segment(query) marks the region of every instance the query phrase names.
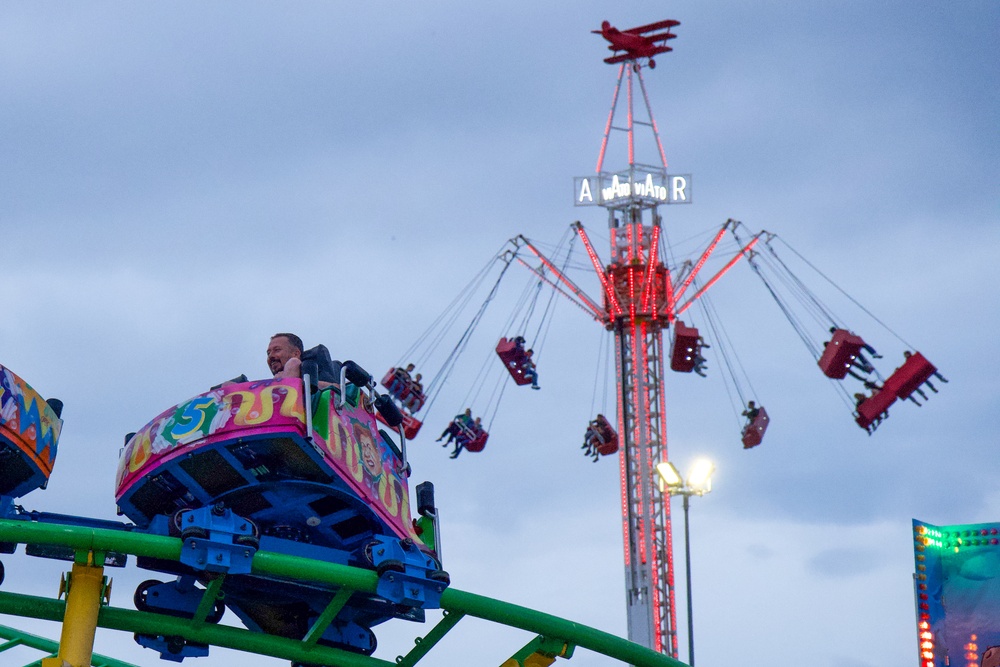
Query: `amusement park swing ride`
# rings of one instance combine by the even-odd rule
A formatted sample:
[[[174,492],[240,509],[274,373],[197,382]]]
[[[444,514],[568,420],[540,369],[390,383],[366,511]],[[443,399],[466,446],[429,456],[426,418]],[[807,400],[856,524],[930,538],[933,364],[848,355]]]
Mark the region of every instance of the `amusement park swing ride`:
[[[12,553],[23,543],[27,555],[73,562],[56,601],[0,590],[0,613],[63,621],[60,643],[0,626],[0,654],[15,643],[48,652],[42,667],[126,664],[93,654],[94,631],[99,626],[133,633],[136,642],[172,662],[207,655],[212,644],[284,658],[300,665],[416,665],[466,615],[503,623],[537,634],[503,666],[547,665],[583,647],[633,665],[678,665],[673,563],[669,499],[654,489],[655,466],[667,460],[665,371],[704,375],[706,341],[688,312],[742,258],[750,264],[809,349],[822,373],[836,383],[858,425],[873,433],[894,403],[937,390],[929,380],[945,381],[927,359],[907,345],[903,363],[885,378],[875,369],[876,351],[827,308],[776,252],[777,236],[728,219],[693,260],[673,260],[659,206],[691,203],[691,175],[670,173],[642,75],[643,62],[652,69],[678,21],[663,21],[620,32],[605,22],[599,32],[609,43],[619,72],[594,174],[574,179],[575,204],[606,209],[611,258],[605,264],[581,222],[572,224],[564,260],[555,261],[523,235],[510,240],[421,338],[380,381],[354,361],[335,361],[323,345],[304,352],[302,377],[252,381],[238,377],[164,411],[126,439],[119,463],[115,501],[128,523],[25,510],[16,500],[48,484],[62,427],[60,401],[44,399],[11,369],[0,369],[0,553]],[[431,483],[418,484],[412,504],[407,443],[416,437],[512,264],[528,267],[534,285],[489,354],[492,369],[500,374],[481,417],[460,412],[438,439],[455,445],[451,455],[483,453],[506,386],[538,388],[538,358],[555,295],[567,298],[612,335],[616,416],[597,415],[586,428],[584,448],[595,460],[619,452],[629,642],[574,623],[453,589],[442,558],[441,529]],[[391,621],[423,622],[432,609],[445,609],[444,617],[393,663],[376,658],[375,626]],[[136,587],[133,610],[110,607],[110,585],[103,568],[124,566],[131,554],[139,567],[159,574]],[[480,286],[490,290],[425,387],[421,369],[441,342]],[[747,450],[761,444],[770,418],[763,406],[747,401],[735,373],[729,374],[747,418],[739,437]],[[578,239],[600,287],[600,300],[592,298],[570,276],[572,241]],[[603,165],[613,131],[627,141],[628,166],[608,172]],[[636,160],[635,139],[643,128],[651,134],[660,161],[647,165]],[[728,232],[737,243],[730,257],[705,281],[701,275]],[[725,339],[711,308],[702,308],[713,346],[727,368]],[[544,286],[552,289],[534,336],[527,330]],[[229,610],[246,629],[218,624]],[[862,383],[853,400],[842,384],[849,378]],[[489,382],[477,380],[472,405]],[[497,266],[500,274],[492,284],[486,280]]]
[[[567,275],[570,251],[560,266],[523,235],[511,239],[492,261],[501,268],[495,283],[431,381],[427,397],[405,383],[406,369],[391,369],[384,384],[395,398],[419,393],[417,402],[399,405],[413,437],[422,424],[415,414],[428,398],[428,406],[456,362],[514,259],[529,270],[539,282],[566,298],[613,335],[616,417],[614,423],[600,413],[586,427],[584,450],[595,459],[619,452],[628,633],[630,640],[677,657],[673,554],[669,503],[654,482],[656,464],[667,461],[665,370],[705,376],[707,343],[697,327],[689,325],[692,305],[700,305],[728,382],[739,397],[745,420],[739,436],[745,450],[762,443],[770,418],[764,406],[746,396],[748,381],[741,379],[731,358],[736,354],[707,298],[707,291],[742,259],[750,265],[845,404],[858,426],[872,435],[897,400],[919,403],[938,391],[932,382],[946,382],[937,368],[781,239],[768,231],[749,232],[741,222],[731,219],[715,230],[706,246],[690,260],[666,262],[671,255],[659,206],[691,203],[691,175],[671,173],[642,75],[643,63],[654,69],[654,56],[673,50],[666,43],[677,36],[670,31],[680,22],[669,20],[620,31],[605,21],[599,31],[614,54],[603,62],[620,65],[594,174],[574,179],[575,205],[605,208],[610,239],[610,260],[605,264],[580,221],[570,225],[600,285],[600,299],[592,298]],[[793,269],[795,258],[905,345],[902,364],[884,377],[873,361],[883,357],[850,328]],[[499,338],[495,351],[516,386],[537,383],[537,355],[528,347],[525,317],[519,330]],[[452,458],[462,450],[482,452],[489,434],[477,419],[474,428],[466,427],[472,416],[469,409],[448,426],[461,434]],[[626,136],[627,167],[616,171],[605,170],[605,159],[613,134]],[[728,259],[705,280],[701,274],[728,233],[737,244]],[[405,359],[428,357],[420,342],[442,339],[448,310],[405,355]],[[651,136],[658,162],[647,165],[638,161],[636,141],[642,130]],[[498,408],[502,390],[494,391],[485,409],[490,423]],[[668,348],[663,345],[666,331],[673,331]],[[850,391],[843,380],[861,382]],[[471,299],[465,292],[454,303]],[[544,321],[532,341],[539,341]]]

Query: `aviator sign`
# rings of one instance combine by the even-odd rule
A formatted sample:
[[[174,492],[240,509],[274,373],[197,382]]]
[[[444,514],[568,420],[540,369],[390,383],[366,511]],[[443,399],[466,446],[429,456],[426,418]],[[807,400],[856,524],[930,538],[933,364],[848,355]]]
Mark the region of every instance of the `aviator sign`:
[[[579,206],[597,205],[615,207],[629,202],[638,201],[659,204],[691,203],[691,175],[669,175],[664,172],[648,172],[644,175],[640,174],[631,175],[627,173],[600,174],[574,178],[574,205]]]

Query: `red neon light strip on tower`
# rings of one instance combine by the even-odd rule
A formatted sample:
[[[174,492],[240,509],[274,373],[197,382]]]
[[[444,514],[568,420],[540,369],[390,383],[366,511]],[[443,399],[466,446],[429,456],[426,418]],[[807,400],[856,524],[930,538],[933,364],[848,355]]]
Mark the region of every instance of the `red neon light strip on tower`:
[[[605,291],[606,299],[610,307],[612,317],[621,316],[623,312],[613,288],[609,282],[608,277],[601,265],[600,261],[587,236],[581,224],[577,221],[574,225],[578,234],[580,237],[590,258],[594,269],[597,274],[602,286]]]
[[[653,596],[652,597],[652,604],[654,619],[654,647],[658,652],[662,651],[662,638],[660,630],[660,607],[659,592],[657,583],[658,577],[658,556],[655,546],[655,530],[652,537],[654,547],[649,557],[651,563]],[[647,333],[645,324],[640,324],[640,334],[642,338],[641,355],[642,369],[640,374],[645,417],[645,421],[648,425],[650,413],[648,370],[648,362]],[[651,457],[645,456],[647,468],[639,479],[653,480],[655,477]],[[655,520],[653,514],[654,506],[651,502],[649,509],[650,518]],[[653,525],[652,521],[648,521],[649,525]],[[642,546],[645,550],[645,540]]]
[[[624,561],[627,569],[631,564],[630,546],[630,539],[631,530],[628,522],[629,510],[627,491],[628,486],[627,482],[626,463],[630,446],[628,443],[623,442],[619,452],[619,465],[623,531]],[[618,431],[624,438],[626,435],[624,415],[624,398],[623,383],[624,371],[622,353],[622,334],[620,330],[615,333],[616,392],[617,401]]]
[[[536,255],[553,274],[576,295],[583,301],[590,310],[592,315],[599,321],[604,322],[605,318],[604,311],[588,296],[568,278],[560,271],[527,239],[522,235],[517,236],[532,253]]]
[[[760,235],[760,233],[735,256],[692,297],[681,307],[677,311],[678,316],[684,312],[695,301],[704,293],[719,279],[758,242]]]
[[[635,379],[633,390],[633,406],[636,411],[639,406],[639,394],[640,386],[645,386],[645,376],[644,369],[640,370],[638,366],[640,359],[638,352],[638,342],[635,318],[631,322],[633,375]],[[643,522],[639,521],[637,540],[639,546],[640,562],[646,564],[645,541],[645,532],[643,528]],[[633,443],[641,443],[641,421],[636,414],[634,417],[635,423],[633,435]],[[636,511],[636,516],[641,517],[645,516],[641,492],[635,499],[637,504]],[[642,480],[641,470],[633,470],[633,474],[637,479]]]
[[[685,291],[694,279],[716,247],[730,224],[728,222],[721,228],[700,258],[675,295],[675,299],[679,301]]]
[[[608,142],[613,118],[621,85],[621,81],[625,66],[623,63],[619,69],[618,80],[605,130],[599,155],[596,167],[596,173],[600,173],[602,169],[603,163]]]
[[[671,655],[677,656],[676,611],[674,590],[674,568],[673,564],[672,531],[669,496],[666,496],[663,505],[665,544],[665,556],[667,560],[667,581],[669,601],[669,627],[671,634]],[[660,431],[662,443],[661,452],[663,462],[669,460],[667,441],[667,431],[665,401],[665,393],[661,385],[659,393],[659,407]],[[664,378],[663,354],[657,359],[657,369],[658,377]],[[669,272],[667,272],[667,280],[669,286]]]
[[[629,303],[630,310],[629,314],[631,322],[635,322],[636,318],[635,278],[635,267],[630,265],[628,272],[628,281]]]
[[[654,225],[650,245],[650,251],[649,260],[645,276],[644,289],[641,304],[641,311],[648,312],[650,308],[649,302],[651,294],[654,292],[654,278],[657,259],[658,242],[660,230],[659,225]]]

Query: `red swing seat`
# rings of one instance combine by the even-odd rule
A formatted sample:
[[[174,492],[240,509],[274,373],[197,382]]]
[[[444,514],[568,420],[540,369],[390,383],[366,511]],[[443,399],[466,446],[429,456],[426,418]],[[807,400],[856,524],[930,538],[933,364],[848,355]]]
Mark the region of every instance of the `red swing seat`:
[[[676,320],[674,327],[674,338],[672,350],[670,368],[675,371],[688,373],[692,372],[696,364],[696,359],[700,351],[699,333],[697,328],[687,326],[680,320]]]
[[[860,351],[865,345],[864,339],[845,329],[835,329],[830,341],[826,345],[818,363],[824,374],[833,379],[844,379]]]
[[[903,365],[897,369],[886,382],[886,384],[899,376],[895,383],[895,393],[898,398],[905,400],[925,382],[937,372],[937,368],[932,364],[919,352],[914,352],[905,360]]]
[[[517,385],[525,385],[531,383],[531,378],[524,373],[533,367],[533,363],[527,356],[523,346],[518,346],[513,339],[509,340],[505,337],[501,338],[496,347],[496,352],[502,361],[506,369],[510,374]]]
[[[402,411],[403,420],[401,424],[403,428],[405,438],[408,440],[414,439],[422,426],[423,422],[419,420],[415,417]],[[380,412],[376,411],[376,419],[382,423],[388,425],[386,421],[382,416]]]
[[[887,416],[888,407],[898,399],[907,400],[920,386],[936,373],[937,368],[932,364],[919,352],[913,352],[886,380],[880,391],[858,404],[856,422],[863,428],[869,431],[871,426],[877,426],[880,419]]]
[[[413,390],[412,380],[402,368],[392,368],[386,373],[381,382],[391,396],[401,402],[407,410],[412,413],[418,412],[422,407],[425,401],[424,393]]]
[[[749,449],[760,444],[769,423],[769,418],[764,407],[759,407],[758,412],[754,419],[743,428],[742,435],[742,440],[744,449]]]
[[[890,405],[896,401],[897,397],[895,392],[889,388],[891,377],[886,382],[884,387],[874,395],[867,398],[857,406],[857,416],[855,420],[861,427],[868,430],[879,422],[884,418],[888,416],[888,409]]]
[[[470,452],[477,453],[483,451],[489,434],[484,430],[462,425],[456,438],[465,450]]]

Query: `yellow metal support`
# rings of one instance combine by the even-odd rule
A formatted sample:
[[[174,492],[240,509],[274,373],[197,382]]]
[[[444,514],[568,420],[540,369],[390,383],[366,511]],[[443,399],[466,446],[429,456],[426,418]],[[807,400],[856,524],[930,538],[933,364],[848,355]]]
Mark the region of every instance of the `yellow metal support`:
[[[66,604],[62,627],[58,656],[41,660],[42,667],[89,667],[91,663],[99,610],[106,594],[106,584],[103,572],[103,555],[97,560],[93,552],[88,552],[85,561],[79,553],[66,582],[62,584],[66,592]],[[101,564],[95,564],[95,560]]]
[[[504,662],[500,667],[548,667],[554,663],[557,657],[568,659],[572,657],[575,646],[561,640],[538,636],[513,656]]]

